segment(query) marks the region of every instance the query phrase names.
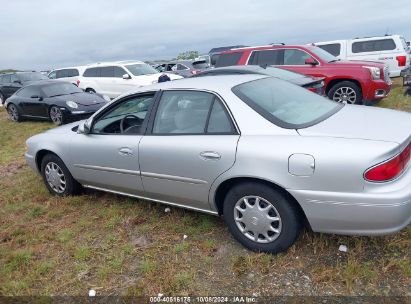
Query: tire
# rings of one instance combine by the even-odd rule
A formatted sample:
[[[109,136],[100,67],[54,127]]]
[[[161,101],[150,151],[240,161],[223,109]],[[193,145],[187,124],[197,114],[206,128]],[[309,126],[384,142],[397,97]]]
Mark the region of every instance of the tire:
[[[85,92],[93,94],[97,93],[96,92],[95,90],[91,88],[87,88],[85,91]]]
[[[2,95],[4,94],[0,92],[0,106],[3,106],[5,103],[6,99],[4,95]]]
[[[57,196],[65,196],[79,194],[81,191],[81,185],[74,179],[69,171],[63,162],[60,158],[53,154],[48,154],[43,157],[41,164],[41,174],[43,178],[45,184],[50,193]]]
[[[328,97],[333,100],[337,102],[348,104],[361,104],[363,103],[362,98],[362,93],[360,88],[356,83],[349,81],[342,81],[332,86],[328,93]]]
[[[271,253],[273,254],[285,251],[293,244],[299,235],[301,230],[303,221],[299,211],[292,201],[279,191],[261,183],[247,182],[236,185],[229,190],[224,201],[224,219],[230,231],[234,238],[247,248],[253,251]],[[258,196],[260,208],[266,209],[268,213],[248,207],[245,203],[244,198],[248,200],[249,205],[255,207],[257,203],[256,199]],[[266,230],[264,237],[260,232]],[[273,220],[267,220],[268,214]],[[244,220],[237,220],[234,218],[240,218]],[[274,228],[277,232],[270,229]],[[255,237],[257,233],[257,241]],[[257,232],[252,232],[253,229]]]
[[[22,121],[22,117],[20,111],[17,106],[11,103],[7,107],[7,111],[10,119],[15,122],[19,122]]]
[[[64,124],[65,120],[64,114],[59,107],[55,106],[52,106],[49,111],[49,117],[52,122],[56,125],[59,126],[63,124]]]

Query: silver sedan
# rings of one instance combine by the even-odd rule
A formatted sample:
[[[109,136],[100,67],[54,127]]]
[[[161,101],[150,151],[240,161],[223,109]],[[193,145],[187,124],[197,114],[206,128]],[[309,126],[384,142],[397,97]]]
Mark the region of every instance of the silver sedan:
[[[261,75],[238,75],[195,78],[163,83],[143,88],[119,97],[98,111],[88,120],[56,128],[30,138],[27,142],[26,160],[31,167],[42,175],[46,186],[52,194],[61,196],[76,194],[84,187],[145,199],[216,215],[222,215],[230,231],[237,240],[251,250],[276,253],[287,249],[296,240],[303,225],[307,221],[313,231],[357,235],[377,235],[395,232],[408,225],[411,219],[411,172],[410,165],[411,117],[408,113],[376,108],[338,104],[281,80]]]

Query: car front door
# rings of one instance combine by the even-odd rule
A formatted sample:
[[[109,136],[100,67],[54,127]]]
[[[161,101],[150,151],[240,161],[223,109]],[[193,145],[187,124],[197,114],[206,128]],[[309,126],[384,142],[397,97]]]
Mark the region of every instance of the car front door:
[[[105,110],[92,121],[90,134],[76,134],[73,138],[70,151],[71,163],[70,171],[77,180],[84,185],[94,188],[141,196],[144,193],[140,174],[139,161],[139,143],[144,133],[147,123],[148,114],[155,96],[155,92],[147,94],[130,96],[120,100]]]
[[[37,117],[48,117],[47,106],[45,102],[43,93],[39,87],[35,85],[29,85],[18,92],[17,94],[19,97],[20,103],[19,103],[24,115],[28,116]]]
[[[155,117],[152,116],[147,133],[142,139],[139,146],[141,175],[146,194],[149,198],[202,210],[210,210],[208,198],[210,188],[215,179],[234,164],[239,134],[223,102],[215,95],[208,92],[184,90],[171,90],[164,91],[154,107],[156,112]]]

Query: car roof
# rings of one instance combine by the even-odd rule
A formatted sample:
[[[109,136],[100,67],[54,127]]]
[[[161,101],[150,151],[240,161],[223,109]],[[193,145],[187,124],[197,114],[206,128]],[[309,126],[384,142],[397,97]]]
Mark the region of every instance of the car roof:
[[[317,46],[307,45],[299,45],[274,44],[270,45],[256,46],[240,48],[233,49],[220,53],[221,55],[224,54],[228,54],[233,53],[246,51],[261,50],[281,49],[293,48],[300,49],[309,49]]]
[[[118,61],[104,62],[92,63],[85,66],[85,68],[96,67],[102,66],[117,65],[134,64],[145,64],[145,62],[136,60],[125,60],[123,61]]]
[[[258,79],[267,78],[267,75],[255,74],[243,74],[239,75],[217,75],[213,77],[193,77],[185,78],[172,81],[169,81],[148,86],[137,88],[136,90],[130,91],[121,96],[132,95],[130,94],[145,92],[157,90],[176,89],[187,89],[192,90],[194,89],[212,91],[229,90],[233,87],[240,84]]]

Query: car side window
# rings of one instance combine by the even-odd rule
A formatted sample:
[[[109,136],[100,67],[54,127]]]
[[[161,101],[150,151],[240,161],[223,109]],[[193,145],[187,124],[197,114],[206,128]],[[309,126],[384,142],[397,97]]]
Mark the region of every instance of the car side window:
[[[128,73],[122,68],[117,66],[114,66],[114,77],[117,78],[122,78],[123,76],[124,75]]]
[[[152,93],[129,98],[121,102],[109,110],[97,119],[92,128],[92,133],[97,134],[144,134],[143,125],[146,120],[148,111],[154,99],[154,93]]]
[[[339,43],[333,43],[335,44],[330,44],[318,45],[318,47],[322,49],[335,56],[339,56],[341,52],[341,44]]]
[[[248,65],[271,66],[269,65],[282,65],[284,60],[284,50],[264,50],[260,51],[253,51],[248,62]]]
[[[16,94],[17,95],[24,98],[33,98],[31,97],[36,96],[38,97],[42,96],[42,92],[41,91],[38,87],[34,86],[28,86],[18,91]]]
[[[13,75],[10,75],[10,81],[11,83],[19,81],[18,80],[18,79],[16,75],[15,74],[11,74]]]
[[[101,75],[99,76],[104,77],[112,77],[110,78],[114,77],[114,68],[113,66],[109,66],[107,67],[103,67],[99,68],[101,69]]]
[[[284,52],[284,65],[305,65],[305,60],[313,57],[309,55],[309,54],[303,51],[295,49],[286,49]]]
[[[177,70],[188,70],[189,68],[181,64],[177,64]]]
[[[54,71],[52,72],[47,76],[51,79],[56,79],[56,71]]]
[[[83,75],[85,77],[98,77],[100,76],[100,72],[99,68],[90,68],[86,69]]]
[[[232,130],[230,121],[221,105],[221,102],[211,93],[195,91],[164,91],[157,110],[152,133],[155,134],[193,134],[222,133],[229,132]],[[220,109],[218,105],[214,106],[216,104],[220,104]]]

